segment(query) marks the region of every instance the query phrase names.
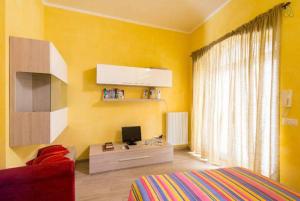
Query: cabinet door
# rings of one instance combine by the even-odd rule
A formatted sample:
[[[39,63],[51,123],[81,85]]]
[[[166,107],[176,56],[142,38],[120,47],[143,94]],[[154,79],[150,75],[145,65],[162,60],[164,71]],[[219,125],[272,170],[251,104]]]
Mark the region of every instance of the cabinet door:
[[[152,69],[148,71],[147,82],[146,80],[147,86],[158,87],[172,87],[172,73],[170,70],[156,69]]]
[[[135,82],[137,86],[151,86],[151,69],[149,68],[135,68],[136,70],[135,69],[136,78]]]
[[[116,66],[110,65],[103,65],[101,64],[97,66],[97,83],[100,84],[119,85],[136,85],[136,73],[135,68],[127,67]]]
[[[66,83],[68,82],[67,70],[67,66],[63,58],[59,52],[52,43],[49,44],[50,52],[50,73],[60,79]]]
[[[141,86],[160,87],[172,87],[172,72],[169,70],[160,69],[148,68],[131,68],[134,69],[136,77],[134,81],[133,79],[133,84],[137,86]]]
[[[68,108],[63,108],[58,110],[50,112],[50,143],[52,143],[64,130],[67,127],[68,123]]]

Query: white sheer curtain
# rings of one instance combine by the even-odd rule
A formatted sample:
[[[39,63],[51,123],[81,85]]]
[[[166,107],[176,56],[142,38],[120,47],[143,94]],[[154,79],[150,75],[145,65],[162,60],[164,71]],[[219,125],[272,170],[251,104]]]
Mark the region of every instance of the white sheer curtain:
[[[279,49],[281,14],[281,6],[278,6],[210,45],[198,51],[193,54],[193,104],[192,137],[192,149],[210,162],[216,164],[223,164],[246,167],[271,178],[279,179],[279,63]]]

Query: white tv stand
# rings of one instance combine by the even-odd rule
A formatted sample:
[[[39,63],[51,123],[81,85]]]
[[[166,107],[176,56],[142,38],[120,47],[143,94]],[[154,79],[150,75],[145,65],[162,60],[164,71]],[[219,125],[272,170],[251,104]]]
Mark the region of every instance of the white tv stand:
[[[92,145],[90,146],[89,159],[89,173],[91,174],[104,172],[108,171],[121,169],[133,167],[142,166],[159,163],[169,162],[173,160],[173,146],[167,143],[163,143],[158,145],[146,145],[142,144],[134,145],[133,146],[129,145],[129,149],[125,149],[124,144],[114,144],[114,151],[103,151],[102,144]]]

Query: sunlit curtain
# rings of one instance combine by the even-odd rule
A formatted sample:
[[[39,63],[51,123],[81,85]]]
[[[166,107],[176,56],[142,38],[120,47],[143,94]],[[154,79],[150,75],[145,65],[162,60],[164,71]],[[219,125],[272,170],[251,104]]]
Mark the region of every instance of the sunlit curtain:
[[[259,16],[252,21],[208,46],[198,51],[193,53],[193,94],[192,149],[203,158],[214,164],[226,164],[230,166],[241,166],[255,171],[276,180],[279,178],[279,63],[281,11],[281,6],[277,6],[268,12]]]

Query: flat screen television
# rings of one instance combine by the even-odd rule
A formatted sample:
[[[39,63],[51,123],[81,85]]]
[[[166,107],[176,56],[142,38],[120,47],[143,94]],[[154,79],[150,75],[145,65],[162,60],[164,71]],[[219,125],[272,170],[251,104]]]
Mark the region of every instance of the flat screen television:
[[[137,140],[138,141],[141,141],[141,127],[139,126],[136,126],[132,127],[122,127],[122,138],[123,142],[127,143],[129,145],[136,145]]]

